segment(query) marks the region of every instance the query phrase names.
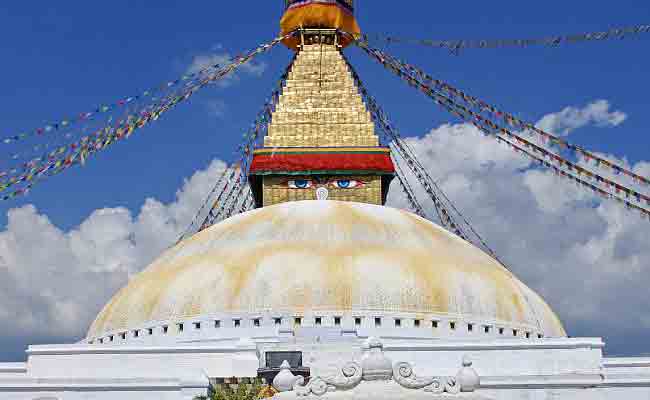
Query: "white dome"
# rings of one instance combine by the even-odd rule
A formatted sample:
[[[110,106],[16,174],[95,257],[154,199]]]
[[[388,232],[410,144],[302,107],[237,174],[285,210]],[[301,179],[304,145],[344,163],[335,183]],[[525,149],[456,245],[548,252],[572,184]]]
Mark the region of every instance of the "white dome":
[[[300,315],[322,312],[356,315],[374,315],[378,312],[406,313],[414,318],[431,319],[442,318],[525,330],[549,337],[561,337],[566,335],[561,322],[547,304],[535,293],[485,253],[436,225],[408,212],[374,205],[328,201],[305,201],[286,203],[255,210],[226,220],[184,241],[167,251],[114,296],[98,316],[88,332],[88,339],[99,338],[107,334],[143,327],[154,321],[175,321],[206,315],[245,313]]]

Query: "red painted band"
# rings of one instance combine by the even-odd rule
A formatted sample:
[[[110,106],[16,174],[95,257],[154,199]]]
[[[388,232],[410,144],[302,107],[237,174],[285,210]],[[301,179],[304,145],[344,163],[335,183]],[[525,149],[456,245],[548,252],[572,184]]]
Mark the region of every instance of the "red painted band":
[[[395,169],[391,158],[389,154],[383,153],[357,154],[353,153],[338,153],[324,154],[258,154],[254,156],[250,170],[252,174],[259,173],[267,173],[275,171],[288,171],[292,172],[301,171],[325,171],[329,170],[342,171],[376,171],[379,173],[394,173]]]

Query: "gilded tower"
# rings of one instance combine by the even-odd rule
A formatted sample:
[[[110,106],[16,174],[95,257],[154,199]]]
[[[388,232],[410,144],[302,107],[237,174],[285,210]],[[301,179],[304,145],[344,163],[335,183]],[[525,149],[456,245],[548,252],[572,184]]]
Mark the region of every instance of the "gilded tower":
[[[303,26],[298,37],[299,42],[295,48],[298,53],[286,81],[271,120],[264,142],[264,147],[255,151],[251,169],[251,183],[257,207],[298,200],[329,200],[350,201],[383,205],[394,170],[389,149],[380,145],[371,116],[365,105],[341,51],[345,44],[336,21],[343,21],[349,27],[359,29],[351,13],[352,20],[332,17],[335,12],[347,17],[352,11],[352,1],[337,0],[330,3],[287,2],[288,9],[283,20],[283,27]],[[314,23],[317,14],[323,16],[319,23]],[[291,8],[299,3],[301,8]]]

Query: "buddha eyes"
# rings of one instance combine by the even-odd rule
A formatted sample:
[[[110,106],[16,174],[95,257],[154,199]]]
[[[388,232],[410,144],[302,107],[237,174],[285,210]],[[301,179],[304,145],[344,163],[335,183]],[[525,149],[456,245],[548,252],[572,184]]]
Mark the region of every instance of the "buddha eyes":
[[[362,182],[355,180],[335,180],[330,183],[335,186],[334,187],[342,189],[350,189],[355,188],[363,184],[362,183]]]
[[[292,180],[288,181],[288,187],[292,189],[307,189],[312,187],[312,181],[310,180]]]
[[[351,189],[359,187],[365,184],[361,181],[349,179],[336,179],[322,184],[325,186],[330,186],[334,188],[343,189]],[[315,186],[315,182],[311,180],[301,179],[294,180],[289,180],[286,185],[291,189],[309,189]]]

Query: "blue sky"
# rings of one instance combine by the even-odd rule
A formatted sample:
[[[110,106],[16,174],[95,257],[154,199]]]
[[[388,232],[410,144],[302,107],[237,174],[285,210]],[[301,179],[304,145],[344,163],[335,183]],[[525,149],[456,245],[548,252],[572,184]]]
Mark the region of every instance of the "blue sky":
[[[63,2],[29,1],[5,3],[0,11],[0,35],[3,39],[0,81],[0,133],[3,137],[140,91],[183,74],[197,56],[225,52],[233,54],[271,39],[277,34],[282,1],[227,2],[217,1],[192,3],[177,1],[149,2],[139,1],[85,2],[70,0]],[[212,86],[129,139],[94,158],[83,168],[75,168],[39,184],[28,197],[0,204],[0,231],[5,227],[9,209],[32,204],[56,226],[65,231],[76,227],[98,208],[123,206],[136,215],[148,196],[165,203],[172,202],[185,179],[208,166],[213,158],[234,161],[233,151],[244,130],[248,127],[291,58],[288,50],[280,46],[258,60],[267,66],[261,75],[241,73],[239,79],[226,87]],[[456,57],[442,50],[407,45],[391,46],[387,49],[442,79],[531,121],[569,106],[583,106],[598,99],[607,99],[613,108],[629,115],[624,124],[606,129],[584,128],[574,131],[569,140],[591,149],[627,158],[632,163],[648,159],[650,144],[647,125],[650,59],[650,36],[634,39],[549,48],[469,50]],[[359,0],[358,11],[360,23],[364,32],[425,39],[475,39],[543,37],[548,35],[586,32],[650,22],[650,5],[640,1],[596,2],[551,0],[543,2],[440,2],[434,1],[398,2]],[[423,136],[432,129],[455,119],[443,113],[430,101],[369,60],[357,49],[348,49],[348,54],[368,87],[406,136]],[[220,115],[215,115],[209,103],[223,104]],[[632,350],[622,343],[616,349],[623,354]],[[580,327],[579,334],[589,335],[587,328]],[[530,228],[522,225],[521,236]]]

